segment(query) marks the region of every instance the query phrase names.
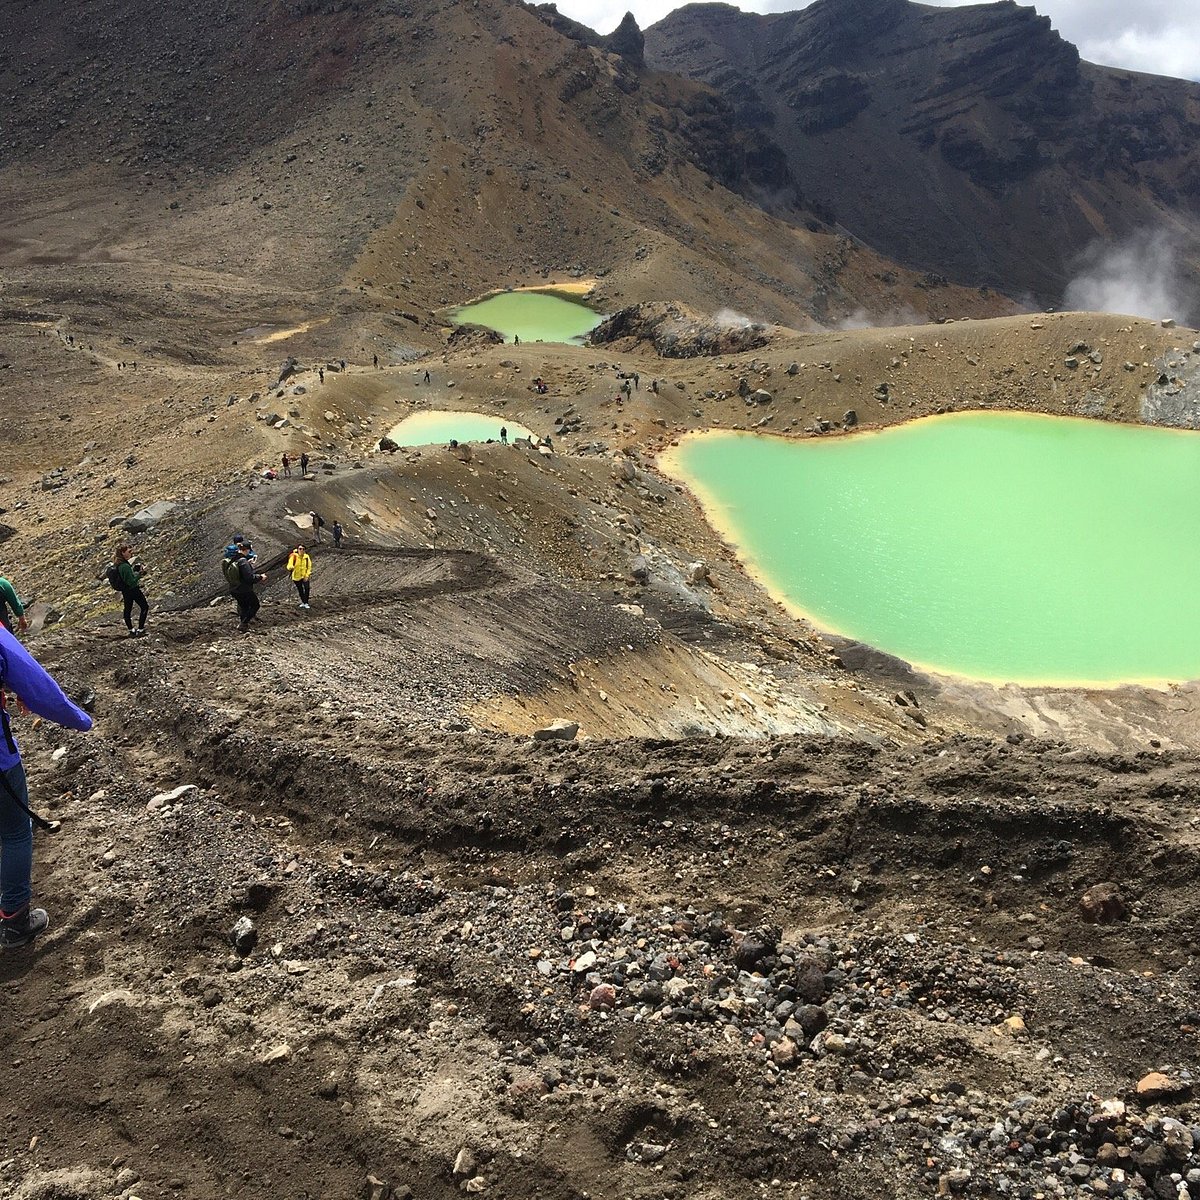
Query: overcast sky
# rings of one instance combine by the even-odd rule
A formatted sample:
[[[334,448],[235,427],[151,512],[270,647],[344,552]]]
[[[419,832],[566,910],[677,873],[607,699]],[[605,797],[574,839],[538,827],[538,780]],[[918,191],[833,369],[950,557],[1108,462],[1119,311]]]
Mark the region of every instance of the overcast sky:
[[[1200,81],[1200,22],[1194,0],[1075,0],[1035,0],[1036,11],[1050,17],[1059,34],[1077,45],[1083,58],[1091,62]],[[626,11],[632,11],[643,29],[682,4],[668,0],[556,0],[559,11],[605,34],[612,31]],[[748,11],[777,12],[807,7],[803,0],[741,0],[738,6]],[[931,3],[953,6],[953,0],[926,0]]]

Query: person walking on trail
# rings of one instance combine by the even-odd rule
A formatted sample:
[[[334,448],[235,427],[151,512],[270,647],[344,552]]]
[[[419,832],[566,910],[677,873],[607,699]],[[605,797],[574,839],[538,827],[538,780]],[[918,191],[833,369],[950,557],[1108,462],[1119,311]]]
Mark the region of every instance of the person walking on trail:
[[[507,445],[508,439],[508,432],[506,427],[502,426],[500,430],[500,440],[501,444]]]
[[[283,452],[281,460],[283,472],[285,477],[291,477],[291,458],[287,452]]]
[[[322,540],[321,531],[325,524],[324,519],[313,510],[310,514],[313,533],[315,539],[319,544]]]
[[[300,458],[300,462],[302,478],[308,475],[309,456],[306,451],[301,453]]]
[[[16,618],[19,630],[23,632],[27,629],[27,620],[24,608],[10,580],[4,576],[0,576],[0,625],[10,632],[14,632],[13,625],[13,617]]]
[[[324,368],[319,368],[319,381],[322,385],[324,382],[324,374],[325,376]]]
[[[266,575],[254,573],[248,548],[245,543],[240,543],[234,555],[224,560],[223,571],[226,581],[237,604],[239,619],[238,632],[248,633],[250,623],[256,617],[260,607],[260,602],[255,591],[255,585],[266,581]]]
[[[373,368],[378,369],[379,364],[378,355],[373,353]]]
[[[424,384],[428,385],[431,381],[430,373],[428,369],[425,369],[423,378]]]
[[[131,637],[144,636],[149,604],[141,588],[142,565],[131,561],[132,545],[122,544],[116,551],[111,571],[115,572],[115,584],[124,599],[123,619]],[[133,627],[132,614],[135,603],[140,610],[137,629]]]
[[[312,560],[302,542],[292,550],[287,561],[287,569],[296,587],[300,602],[299,607],[309,610],[310,582],[312,571]]]
[[[49,919],[44,909],[32,907],[32,828],[26,776],[4,704],[4,689],[11,690],[28,709],[38,716],[81,731],[92,729],[92,719],[68,699],[56,682],[7,629],[0,630],[0,948],[13,948],[25,945],[48,927]]]
[[[332,527],[332,534],[334,547],[338,549],[342,548],[342,542],[344,534],[343,527],[339,521],[335,521]]]

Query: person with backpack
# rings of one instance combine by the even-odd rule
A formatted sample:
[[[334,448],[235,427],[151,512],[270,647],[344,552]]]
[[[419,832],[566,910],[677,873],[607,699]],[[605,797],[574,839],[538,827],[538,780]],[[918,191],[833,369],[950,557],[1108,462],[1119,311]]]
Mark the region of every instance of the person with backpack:
[[[0,624],[10,632],[14,632],[12,617],[16,617],[19,630],[23,632],[27,629],[27,620],[24,608],[10,580],[4,576],[0,576]]]
[[[296,587],[300,600],[299,606],[304,609],[309,609],[310,585],[312,570],[312,561],[303,543],[299,543],[290,554],[287,563],[287,569]]]
[[[282,467],[285,478],[290,478],[291,474],[291,458],[286,451],[282,453],[281,461]]]
[[[308,475],[309,456],[306,452],[302,452],[300,456],[300,462],[302,478]]]
[[[44,909],[31,907],[32,847],[32,820],[29,811],[27,780],[3,700],[5,689],[11,690],[26,707],[38,716],[84,732],[92,728],[92,719],[66,697],[57,683],[6,628],[0,631],[0,948],[13,948],[26,945],[47,928],[50,920]]]
[[[332,527],[332,535],[335,548],[340,549],[342,546],[342,540],[345,533],[340,521],[335,521]]]
[[[238,607],[239,623],[238,630],[243,633],[248,632],[250,623],[256,616],[261,605],[255,590],[255,584],[266,581],[266,575],[254,573],[249,547],[244,541],[238,545],[235,555],[224,560],[223,567],[224,576]]]
[[[316,511],[310,512],[312,528],[315,539],[319,544],[322,540],[321,531],[325,524],[324,520]]]
[[[131,561],[132,545],[124,544],[118,547],[108,574],[110,585],[122,595],[124,600],[123,617],[130,637],[144,636],[149,604],[141,589],[141,565]],[[140,609],[138,628],[134,629],[132,621],[132,613],[135,603]]]

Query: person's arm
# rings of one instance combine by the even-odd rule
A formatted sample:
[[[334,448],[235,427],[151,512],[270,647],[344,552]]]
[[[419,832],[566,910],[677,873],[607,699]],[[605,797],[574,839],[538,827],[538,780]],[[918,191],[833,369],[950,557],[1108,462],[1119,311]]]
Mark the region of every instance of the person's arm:
[[[85,731],[92,728],[92,718],[69,700],[55,681],[8,631],[0,628],[0,683],[12,690],[33,713],[67,727]]]
[[[24,608],[16,593],[15,589],[8,579],[0,577],[0,595],[2,595],[16,616],[20,617],[24,617]]]

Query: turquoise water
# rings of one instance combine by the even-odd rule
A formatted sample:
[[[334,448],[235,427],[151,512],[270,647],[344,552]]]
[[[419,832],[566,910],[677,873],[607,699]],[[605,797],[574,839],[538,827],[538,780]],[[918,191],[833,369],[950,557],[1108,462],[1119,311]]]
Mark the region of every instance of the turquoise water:
[[[515,334],[524,342],[540,341],[564,343],[579,343],[603,319],[601,315],[586,307],[555,295],[533,292],[510,292],[496,295],[484,300],[457,308],[451,315],[456,322],[479,324],[496,330],[504,335],[507,342],[512,342]]]
[[[801,441],[720,431],[694,436],[664,458],[663,466],[687,482],[760,580],[816,624],[932,669],[996,681],[1098,683],[1200,679],[1200,435],[1082,420],[999,413],[968,413],[922,420],[876,433]]]
[[[479,413],[437,410],[414,413],[391,429],[388,436],[400,446],[411,446],[435,444],[446,445],[452,439],[462,442],[499,440],[501,426],[507,428],[509,441],[530,436],[530,431],[524,426],[505,419]]]

